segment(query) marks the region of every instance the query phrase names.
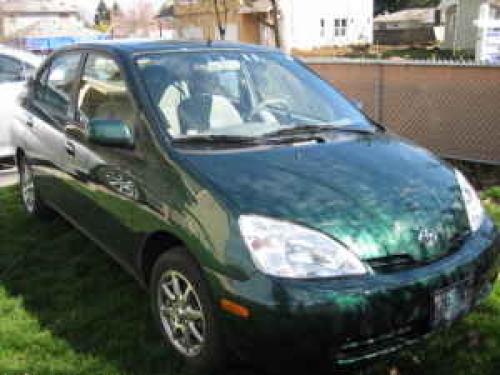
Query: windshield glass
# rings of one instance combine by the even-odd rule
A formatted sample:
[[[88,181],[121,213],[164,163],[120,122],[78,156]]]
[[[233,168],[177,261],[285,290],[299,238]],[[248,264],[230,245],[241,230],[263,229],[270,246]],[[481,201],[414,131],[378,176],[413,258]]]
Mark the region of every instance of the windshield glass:
[[[276,52],[218,51],[170,52],[140,56],[136,61],[146,87],[153,102],[158,109],[169,133],[174,139],[205,136],[261,137],[297,127],[316,126],[354,127],[363,130],[374,130],[373,126],[355,106],[332,87],[289,56]]]

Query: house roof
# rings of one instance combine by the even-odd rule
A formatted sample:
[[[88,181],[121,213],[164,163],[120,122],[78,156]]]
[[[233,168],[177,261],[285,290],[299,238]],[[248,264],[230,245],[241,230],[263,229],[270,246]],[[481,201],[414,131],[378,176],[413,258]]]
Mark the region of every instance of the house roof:
[[[408,9],[392,13],[378,15],[374,20],[375,23],[402,22],[407,21],[413,21],[423,23],[434,23],[435,18],[435,14],[436,8],[414,8],[412,9]]]
[[[79,13],[77,5],[75,3],[62,0],[4,0],[2,3],[2,13],[9,13],[22,14],[29,13]]]

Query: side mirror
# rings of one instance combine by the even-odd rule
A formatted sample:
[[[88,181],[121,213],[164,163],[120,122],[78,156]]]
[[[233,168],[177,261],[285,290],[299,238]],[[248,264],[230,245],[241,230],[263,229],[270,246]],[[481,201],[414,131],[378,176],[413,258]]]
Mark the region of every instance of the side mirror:
[[[134,146],[134,141],[132,131],[122,120],[93,119],[88,122],[88,141],[99,145],[112,147],[131,148]]]

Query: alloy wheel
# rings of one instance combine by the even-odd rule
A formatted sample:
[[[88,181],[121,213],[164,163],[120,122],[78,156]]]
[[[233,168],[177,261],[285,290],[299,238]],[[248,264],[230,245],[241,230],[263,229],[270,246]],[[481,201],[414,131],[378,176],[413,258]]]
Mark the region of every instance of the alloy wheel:
[[[206,322],[201,303],[194,287],[188,279],[178,271],[170,270],[163,274],[158,285],[158,307],[162,324],[165,331],[172,345],[183,355],[189,357],[194,357],[200,354],[205,341],[206,329]]]

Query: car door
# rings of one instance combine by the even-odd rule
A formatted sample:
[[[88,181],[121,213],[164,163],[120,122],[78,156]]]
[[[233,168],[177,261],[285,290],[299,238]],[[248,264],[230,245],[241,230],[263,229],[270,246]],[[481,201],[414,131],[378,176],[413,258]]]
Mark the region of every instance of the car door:
[[[91,52],[87,56],[77,88],[76,103],[76,112],[73,125],[66,131],[66,144],[74,148],[74,153],[69,156],[69,171],[73,182],[73,202],[71,215],[82,229],[123,264],[127,266],[135,263],[135,250],[138,240],[133,234],[132,212],[133,206],[140,198],[130,171],[131,167],[142,162],[137,149],[107,146],[89,141],[89,122],[94,121],[120,121],[128,126],[133,135],[138,117],[138,112],[124,78],[123,72],[112,56]]]
[[[23,105],[24,109],[22,122],[25,127],[25,152],[32,166],[38,181],[41,193],[46,200],[57,208],[63,209],[68,198],[67,180],[66,175],[68,149],[64,130],[66,125],[73,118],[74,108],[73,100],[76,81],[80,67],[82,54],[78,52],[71,52],[55,55],[42,69],[30,87],[30,92]]]

